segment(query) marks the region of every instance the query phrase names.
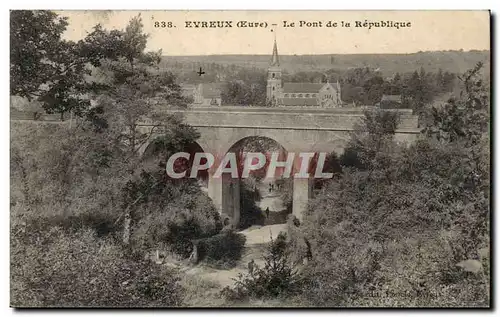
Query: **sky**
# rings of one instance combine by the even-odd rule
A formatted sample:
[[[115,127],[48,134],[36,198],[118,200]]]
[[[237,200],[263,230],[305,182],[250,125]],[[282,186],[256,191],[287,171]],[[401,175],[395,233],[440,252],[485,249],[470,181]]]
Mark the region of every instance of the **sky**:
[[[420,51],[451,50],[490,50],[490,23],[488,11],[57,11],[58,14],[69,17],[69,26],[64,36],[68,39],[79,40],[92,30],[93,26],[99,23],[108,29],[124,29],[130,19],[140,13],[144,24],[144,31],[150,35],[147,50],[155,50],[162,49],[164,55],[182,55],[255,54],[271,54],[273,39],[275,35],[280,55],[395,53],[412,53]],[[232,21],[232,28],[204,28],[186,27],[186,21]],[[356,27],[356,21],[367,22],[393,21],[412,25],[404,28],[380,28]],[[266,23],[268,27],[236,27],[238,21]],[[154,27],[155,23],[172,22],[173,28]],[[329,21],[337,23],[337,27],[326,27]],[[294,21],[295,27],[284,27],[284,20],[289,25]],[[341,27],[342,21],[350,23],[350,27]],[[308,22],[310,27],[300,25]],[[273,28],[276,33],[270,32]]]

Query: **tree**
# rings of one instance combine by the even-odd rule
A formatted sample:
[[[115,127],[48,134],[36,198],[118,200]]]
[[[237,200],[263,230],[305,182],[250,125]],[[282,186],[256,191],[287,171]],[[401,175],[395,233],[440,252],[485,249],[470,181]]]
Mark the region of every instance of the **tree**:
[[[181,151],[198,137],[198,133],[192,128],[183,124],[181,118],[167,114],[164,110],[171,108],[187,108],[187,100],[181,95],[180,86],[176,84],[176,77],[169,72],[159,70],[159,51],[155,54],[144,52],[147,35],[143,33],[143,25],[140,17],[135,17],[129,23],[125,30],[119,37],[124,39],[122,43],[124,54],[123,58],[110,59],[102,61],[99,71],[104,79],[111,88],[97,100],[98,107],[102,107],[103,111],[102,118],[109,124],[105,131],[115,143],[121,146],[132,171],[141,170],[146,162],[138,158],[138,151],[151,142],[153,150],[146,154],[157,157],[153,164],[153,170],[143,171],[125,187],[127,192],[125,201],[122,206],[123,210],[124,231],[123,242],[128,245],[133,225],[139,221],[136,212],[147,198],[160,189],[165,180],[163,176],[159,176],[157,170],[159,166],[164,166],[166,157],[177,151]],[[139,125],[148,121],[151,127],[146,131]],[[104,32],[101,37],[111,37],[111,32]],[[138,186],[144,190],[136,190],[134,186],[129,184],[143,184]],[[146,182],[145,179],[157,179],[152,182]],[[117,31],[112,33],[118,35]]]
[[[19,10],[17,11],[11,11],[10,16],[11,21],[10,30],[10,88],[11,94],[29,98],[33,98],[33,95],[39,92],[41,85],[51,81],[57,70],[57,66],[49,62],[57,56],[62,43],[61,35],[65,31],[68,24],[67,18],[61,17],[50,11],[29,11]]]
[[[82,169],[88,171],[92,160],[101,165],[91,174],[115,173],[118,178],[109,178],[110,182],[116,181],[116,187],[124,186],[130,179],[134,179],[147,164],[138,154],[138,149],[153,141],[153,135],[162,135],[154,140],[157,153],[151,153],[161,156],[167,155],[167,151],[178,151],[198,137],[194,129],[182,124],[181,118],[168,115],[161,111],[161,107],[184,107],[188,104],[181,94],[180,89],[171,73],[158,71],[159,52],[149,53],[143,52],[147,35],[142,33],[142,23],[139,16],[131,20],[125,31],[116,30],[106,31],[98,24],[85,40],[78,43],[60,42],[53,55],[69,67],[64,75],[58,74],[62,79],[53,85],[38,98],[43,101],[45,106],[53,105],[61,95],[55,92],[59,89],[66,88],[77,93],[74,98],[67,98],[65,102],[50,110],[63,113],[69,109],[76,111],[75,103],[82,101],[89,103],[88,98],[79,98],[86,93],[87,84],[83,77],[77,74],[77,70],[91,71],[107,89],[96,98],[94,107],[82,107],[88,120],[80,122],[67,136],[47,148],[57,147],[52,151],[63,156],[53,155],[52,163],[62,161],[55,166],[46,170],[59,174],[55,177],[63,182],[56,187],[64,193],[58,196],[63,201],[86,177],[86,173],[74,174],[74,172]],[[145,191],[137,193],[130,201],[126,199],[122,205],[125,214],[130,215],[136,207],[135,200],[151,194]],[[81,59],[77,61],[64,60],[62,56],[69,51],[81,53]],[[149,119],[152,123],[152,128],[148,131],[139,128],[139,124]],[[18,164],[21,176],[28,166],[20,157]],[[86,61],[92,62],[93,68],[86,69]],[[125,232],[130,232],[130,222],[125,225]],[[154,184],[149,187],[158,186]]]
[[[101,91],[107,87],[88,79],[92,67],[98,67],[103,58],[115,59],[119,57],[124,47],[123,40],[119,32],[105,33],[99,25],[84,39],[77,42],[63,40],[61,36],[68,24],[67,18],[61,17],[50,11],[11,11],[11,59],[10,63],[11,75],[11,94],[25,97],[31,100],[37,100],[41,102],[43,107],[47,113],[59,113],[62,119],[65,113],[72,112],[78,116],[85,116],[91,105],[90,100],[92,94]]]
[[[363,88],[365,92],[365,97],[364,104],[367,105],[374,105],[379,102],[380,102],[381,99],[383,94],[383,90],[384,82],[383,78],[377,75],[365,81],[363,85]]]
[[[135,59],[142,55],[144,50],[146,46],[148,35],[143,33],[142,32],[143,26],[139,13],[139,16],[132,18],[129,22],[127,26],[123,35],[124,43],[124,48],[125,50],[123,54],[132,67]]]
[[[262,106],[266,105],[266,91],[267,81],[265,72],[253,70],[244,69],[231,76],[223,88],[221,94],[223,104],[244,105]]]
[[[428,113],[430,120],[425,130],[428,135],[447,142],[457,141],[461,139],[466,139],[471,145],[478,144],[485,133],[489,131],[489,95],[479,74],[483,64],[479,62],[475,67],[459,77],[463,85],[463,90],[458,98],[452,98],[442,107],[433,106]]]
[[[365,115],[362,122],[358,124],[343,154],[340,159],[341,165],[348,167],[356,167],[359,169],[371,171],[382,166],[376,163],[383,163],[387,164],[387,161],[383,160],[383,156],[390,155],[390,151],[392,147],[395,131],[399,122],[399,117],[398,113],[384,110],[375,110],[373,111],[365,111]]]

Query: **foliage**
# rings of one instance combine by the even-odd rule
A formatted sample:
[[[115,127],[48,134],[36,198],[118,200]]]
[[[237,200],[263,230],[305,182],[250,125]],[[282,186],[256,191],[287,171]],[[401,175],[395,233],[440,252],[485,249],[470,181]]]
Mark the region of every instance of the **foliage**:
[[[95,110],[91,100],[96,102],[96,96],[105,93],[106,98],[101,96],[98,107],[102,107],[112,102],[119,103],[129,115],[133,107],[134,115],[124,117],[129,128],[132,124],[137,124],[138,117],[151,113],[151,98],[165,98],[167,103],[177,106],[184,106],[188,103],[181,97],[180,88],[175,82],[174,76],[167,72],[157,72],[157,66],[160,61],[161,51],[144,53],[148,36],[143,31],[143,25],[140,15],[131,19],[125,30],[117,30],[107,31],[97,24],[85,38],[77,42],[63,40],[61,36],[68,24],[67,19],[49,11],[11,11],[11,94],[38,100],[47,113],[61,113],[61,120],[66,112],[71,112],[80,117],[95,116]]]
[[[289,259],[289,253],[286,234],[280,232],[276,240],[272,240],[268,247],[267,253],[264,257],[265,263],[263,269],[255,264],[246,275],[240,274],[236,280],[233,288],[229,287],[224,288],[221,293],[227,300],[240,300],[252,298],[262,299],[288,295],[296,293],[300,286],[300,280],[295,269],[290,266]]]
[[[111,147],[112,142],[106,138],[108,134],[99,133],[81,128],[69,130],[63,125],[38,125],[17,123],[13,127],[11,142],[12,200],[13,204],[22,203],[31,209],[45,212],[49,210],[56,223],[68,229],[88,228],[97,229],[104,234],[121,232],[122,228],[120,221],[127,210],[131,213],[134,227],[132,231],[133,240],[137,245],[152,248],[164,242],[177,245],[176,239],[192,239],[217,233],[222,227],[219,216],[208,197],[202,193],[197,184],[187,181],[176,181],[165,179],[165,171],[155,163],[151,169],[144,163],[142,172],[130,173],[138,163],[134,156],[127,161],[123,160],[124,152],[120,146]],[[178,234],[181,227],[190,228],[192,234]],[[144,234],[140,239],[136,238],[139,233]],[[53,142],[55,137],[60,142]],[[165,240],[164,235],[171,238]]]
[[[16,219],[12,227],[11,254],[11,305],[18,307],[154,307],[180,306],[183,294],[175,273],[148,262],[127,257],[121,246],[107,239],[99,238],[94,231],[86,229],[71,233],[64,232],[62,228],[48,223],[49,229],[39,230],[48,219],[30,214],[14,215]]]
[[[198,259],[218,268],[226,268],[234,267],[239,259],[240,260],[243,252],[246,239],[245,236],[236,232],[231,230],[227,230],[207,238],[201,239],[197,241],[198,253]]]
[[[96,104],[103,109],[104,115],[100,116],[110,125],[109,130],[114,132],[122,143],[128,145],[130,153],[152,141],[153,135],[160,135],[168,132],[169,126],[182,127],[180,118],[168,115],[161,110],[169,107],[180,108],[186,108],[189,101],[181,95],[180,87],[176,82],[175,76],[167,71],[160,71],[158,65],[160,52],[145,53],[147,34],[143,34],[143,25],[139,16],[132,19],[127,26],[125,31],[114,30],[110,32],[104,31],[98,25],[95,32],[100,34],[96,37],[99,42],[110,37],[121,39],[117,45],[123,48],[119,50],[126,56],[122,58],[101,60],[99,68],[94,69],[93,76],[110,87],[96,99]],[[147,132],[140,129],[140,124],[145,122],[150,119],[151,128]]]
[[[198,275],[184,274],[180,282],[185,290],[184,292],[183,307],[194,307],[198,308],[203,307],[219,307],[224,304],[224,300],[219,296],[220,290],[220,284],[216,281],[204,278]]]
[[[429,136],[434,137],[445,142],[451,142],[466,138],[472,144],[478,144],[484,134],[489,131],[489,92],[485,86],[483,81],[479,75],[479,73],[484,64],[478,63],[475,68],[468,71],[462,76],[458,78],[463,81],[464,89],[458,99],[452,98],[442,107],[435,106],[431,108],[428,114],[430,118],[424,131]]]
[[[433,138],[434,134],[424,135],[408,148],[393,142],[394,118],[369,114],[359,132],[354,135],[350,144],[351,154],[355,153],[355,163],[346,164],[340,177],[329,182],[311,202],[303,223],[298,229],[311,243],[315,255],[312,263],[303,274],[307,283],[303,294],[312,304],[320,306],[462,306],[487,306],[489,302],[489,266],[481,255],[482,248],[489,245],[489,156],[487,131],[481,123],[484,116],[474,114],[475,109],[482,111],[488,107],[488,101],[481,97],[482,89],[466,89],[463,98],[475,106],[464,110],[468,128],[477,130],[451,138]],[[479,271],[466,269],[463,263],[483,258]],[[432,127],[439,133],[451,130],[442,125]],[[480,83],[472,87],[481,88]]]
[[[102,135],[95,133],[83,126],[77,129],[69,130],[66,125],[50,124],[40,124],[15,122],[11,128],[11,170],[13,182],[12,188],[21,188],[20,195],[12,198],[24,203],[31,208],[58,205],[67,206],[71,204],[76,207],[75,213],[93,210],[99,213],[106,213],[114,208],[116,201],[112,199],[120,192],[120,182],[128,176],[122,172],[127,164],[120,159],[121,151],[116,147],[109,146],[109,141]],[[82,207],[83,200],[88,200],[88,196],[95,198]]]
[[[24,123],[17,122],[12,125],[11,146],[11,206],[25,210],[22,215],[12,214],[13,229],[13,236],[18,231],[41,235],[40,244],[24,239],[14,241],[12,248],[12,262],[24,266],[12,275],[13,292],[12,301],[16,306],[33,305],[77,306],[86,305],[114,306],[178,305],[177,294],[168,295],[170,290],[176,292],[176,285],[169,281],[170,272],[164,276],[148,264],[129,259],[133,254],[146,252],[142,246],[157,248],[162,246],[162,234],[166,232],[170,240],[165,239],[169,246],[178,247],[178,240],[213,235],[221,229],[219,216],[208,197],[202,193],[196,184],[176,184],[167,180],[154,187],[152,181],[158,167],[143,173],[133,172],[140,161],[133,156],[128,158],[124,155],[127,148],[114,141],[113,134],[95,131],[90,123],[70,129],[64,124]],[[131,231],[134,249],[123,248],[121,236],[124,228],[121,221],[124,211],[137,199],[133,207]],[[87,263],[83,255],[73,258],[71,244],[80,244],[89,248],[81,252],[96,254],[91,260],[103,264],[91,272],[81,263]],[[123,290],[113,284],[113,279],[123,267],[130,267],[135,274],[120,281],[130,283],[132,289]],[[86,293],[87,285],[95,277],[100,280],[95,286],[110,295],[95,291],[95,295]],[[46,297],[37,297],[49,284],[41,284],[46,274],[48,283],[54,283],[54,292]],[[61,276],[46,269],[64,265],[68,272]],[[77,280],[76,284],[63,284],[64,279]],[[56,243],[44,242],[45,236],[50,236]],[[92,233],[92,238],[80,235]],[[56,241],[65,242],[64,246],[58,245]],[[101,254],[100,249],[111,252]],[[64,293],[70,294],[65,300]],[[28,270],[36,270],[28,274]]]
[[[117,59],[120,55],[119,46],[97,45],[107,42],[109,37],[96,41],[96,37],[103,34],[102,30],[98,27],[85,38],[77,42],[63,40],[61,36],[68,25],[67,18],[61,17],[51,11],[35,10],[16,10],[11,12],[11,58],[10,62],[11,76],[11,94],[39,101],[47,113],[55,113],[60,114],[62,119],[64,114],[71,111],[78,116],[85,116],[91,105],[89,95],[102,91],[106,86],[88,79],[91,74],[91,68],[100,66],[101,59]]]
[[[138,259],[144,248],[160,248],[163,243],[180,250],[181,241],[216,234],[221,228],[219,216],[208,197],[201,191],[198,185],[188,181],[177,183],[165,178],[164,163],[166,154],[191,144],[198,136],[194,129],[181,123],[183,118],[162,115],[157,109],[158,99],[166,100],[171,107],[184,107],[185,102],[173,75],[154,70],[159,57],[151,53],[144,54],[145,40],[140,19],[134,17],[125,31],[107,31],[96,25],[92,33],[79,43],[53,42],[55,53],[67,55],[51,63],[59,70],[67,68],[58,83],[53,84],[53,73],[40,74],[40,85],[48,81],[49,89],[37,91],[35,86],[17,88],[15,92],[36,95],[49,112],[65,113],[70,110],[86,119],[68,123],[15,122],[12,126],[11,145],[11,206],[23,211],[12,215],[13,236],[22,233],[33,234],[27,238],[21,237],[13,239],[12,253],[14,265],[12,283],[14,289],[12,299],[17,307],[33,303],[37,306],[165,306],[179,305],[182,295],[174,276]],[[89,107],[91,95],[86,95],[89,71],[107,88]],[[47,99],[63,87],[66,91],[61,95],[70,106]],[[152,132],[139,129],[140,121],[148,118],[153,119]],[[150,156],[140,157],[140,149],[153,140]],[[23,12],[22,19],[39,13]],[[41,57],[37,67],[46,62],[48,57]],[[80,53],[92,60],[80,59],[75,55]],[[47,14],[47,19],[57,19],[57,15]],[[46,53],[43,47],[36,47],[39,53]],[[51,270],[62,266],[63,272]],[[65,78],[73,73],[79,76]],[[89,263],[96,263],[90,270]],[[54,42],[59,39],[55,33]]]
[[[393,138],[396,128],[399,123],[399,113],[386,110],[376,110],[368,110],[364,112],[363,121],[355,127],[355,131],[352,135],[351,139],[347,145],[344,153],[340,159],[340,164],[347,167],[356,167],[365,170],[369,169],[374,170],[381,166],[375,166],[379,163],[384,165],[390,158],[391,153],[387,151],[394,151],[393,142]]]
[[[161,109],[167,107],[181,108],[187,105],[173,74],[160,70],[161,52],[144,53],[148,36],[143,33],[141,17],[134,17],[124,30],[105,30],[99,25],[80,42],[64,41],[61,36],[67,27],[67,20],[49,11],[11,11],[11,94],[37,101],[49,113],[72,113],[85,119],[72,124],[12,123],[11,133],[11,305],[16,306],[122,306],[179,306],[184,295],[175,273],[142,260],[142,252],[165,248],[187,257],[197,240],[201,258],[215,265],[232,264],[241,257],[244,239],[233,231],[221,232],[221,219],[210,200],[193,180],[173,180],[165,176],[165,159],[172,153],[192,146],[199,135],[193,128],[183,124],[180,117],[166,115]],[[318,306],[488,306],[490,275],[489,239],[490,163],[488,126],[490,97],[480,74],[482,64],[460,76],[441,71],[433,73],[421,69],[412,73],[395,74],[392,79],[384,79],[380,73],[367,68],[354,68],[345,72],[332,69],[323,74],[303,72],[291,75],[294,81],[340,80],[345,100],[368,104],[377,103],[382,94],[402,94],[405,105],[423,115],[425,128],[417,141],[409,147],[400,146],[392,139],[399,119],[392,111],[368,111],[340,160],[341,168],[333,155],[328,165],[337,176],[319,185],[303,222],[292,227],[290,241],[283,234],[270,244],[263,269],[255,266],[245,275],[240,275],[234,288],[224,288],[223,295],[230,299],[299,296],[301,301]],[[250,71],[228,65],[230,87],[223,93],[228,102],[260,106],[265,98],[265,72],[255,69]],[[455,89],[455,77],[461,80],[464,92],[442,105],[427,108],[438,95]],[[291,207],[293,182],[287,180],[282,188],[285,203]],[[242,207],[247,211],[252,192],[242,187]],[[300,274],[294,270],[294,265],[313,256]],[[270,150],[267,141],[251,144],[259,151]],[[149,119],[151,130],[140,128]],[[338,62],[338,58],[329,59],[331,64]],[[145,156],[138,155],[146,147]]]
[[[192,240],[215,235],[222,229],[222,223],[219,215],[209,198],[201,192],[197,184],[166,181],[158,184],[152,192],[147,194],[135,207],[132,220],[133,228],[131,239],[132,245],[134,249],[148,250],[165,248],[185,257],[189,256],[192,249]]]
[[[359,56],[282,56],[283,82],[330,83],[340,82],[342,101],[349,106],[373,106],[379,103],[383,95],[401,95],[403,104],[393,103],[379,105],[383,107],[394,108],[409,108],[420,114],[426,110],[428,104],[442,99],[446,99],[457,91],[457,73],[465,70],[479,61],[488,62],[487,52],[451,52],[432,52],[386,56],[382,55],[372,56],[367,55]],[[171,57],[162,60],[161,65],[173,70],[183,82],[197,83],[225,82],[222,94],[223,104],[266,106],[266,88],[268,60],[263,60],[261,56],[244,56],[245,61],[240,60],[241,56],[208,56],[201,60],[192,61],[188,58],[181,61]],[[201,66],[207,73],[202,77],[198,76],[191,69]],[[247,67],[248,59],[252,59],[259,66]],[[320,70],[311,70],[311,65]],[[489,79],[486,73],[485,81]]]
[[[57,66],[44,62],[44,58],[56,58],[59,54],[59,49],[62,43],[61,36],[68,24],[67,18],[59,17],[55,13],[48,11],[29,11],[19,10],[10,12],[11,25],[10,38],[11,47],[10,60],[11,94],[25,97],[29,97],[32,93],[37,91],[41,85],[51,80],[51,76],[56,72]],[[31,27],[36,24],[38,27]]]
[[[255,106],[266,106],[266,100],[267,74],[263,71],[243,70],[228,79],[221,92],[222,103],[232,105]]]

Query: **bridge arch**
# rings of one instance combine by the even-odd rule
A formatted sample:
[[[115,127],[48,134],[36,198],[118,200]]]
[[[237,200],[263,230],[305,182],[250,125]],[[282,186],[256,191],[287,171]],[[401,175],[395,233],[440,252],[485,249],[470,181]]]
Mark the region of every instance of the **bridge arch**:
[[[237,159],[239,178],[233,178],[227,173],[222,175],[222,200],[221,209],[224,216],[230,218],[234,227],[247,227],[253,224],[269,224],[279,222],[285,222],[286,218],[286,206],[280,203],[280,193],[277,187],[276,181],[284,170],[284,168],[277,167],[275,178],[266,178],[267,171],[272,153],[278,153],[278,161],[285,161],[288,153],[285,147],[274,139],[267,137],[250,135],[242,138],[233,143],[224,154],[229,153],[234,153]],[[263,153],[266,158],[266,164],[262,167],[255,171],[250,171],[248,178],[242,178],[243,165],[245,152]],[[269,213],[263,212],[269,208]]]
[[[161,139],[162,135],[156,135],[151,137],[149,142],[146,143],[144,147],[139,150],[142,160],[146,160],[160,156],[165,156],[160,158],[165,164],[168,159],[167,154],[163,148]],[[190,173],[190,169],[192,166],[194,158],[196,153],[204,153],[205,151],[203,147],[197,141],[193,141],[183,147],[181,151],[189,153],[190,155],[189,159],[186,163],[188,167],[186,171],[188,176]],[[205,192],[208,192],[209,173],[208,170],[200,170],[197,174],[197,179],[200,186]]]

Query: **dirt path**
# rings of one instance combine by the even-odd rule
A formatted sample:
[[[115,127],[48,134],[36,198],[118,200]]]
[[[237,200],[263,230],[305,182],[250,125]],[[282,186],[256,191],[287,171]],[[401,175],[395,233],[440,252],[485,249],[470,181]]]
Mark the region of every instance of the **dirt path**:
[[[262,258],[263,253],[268,244],[271,240],[271,235],[274,240],[282,230],[286,232],[286,224],[279,224],[275,225],[271,225],[258,228],[252,227],[240,232],[242,234],[246,237],[245,249],[241,260],[238,262],[236,267],[227,270],[210,268],[202,264],[192,267],[187,267],[181,270],[187,274],[211,281],[219,284],[221,289],[234,284],[234,279],[238,277],[238,274],[244,274],[248,271],[247,268],[248,263],[253,259],[258,266],[263,266],[264,262]]]

